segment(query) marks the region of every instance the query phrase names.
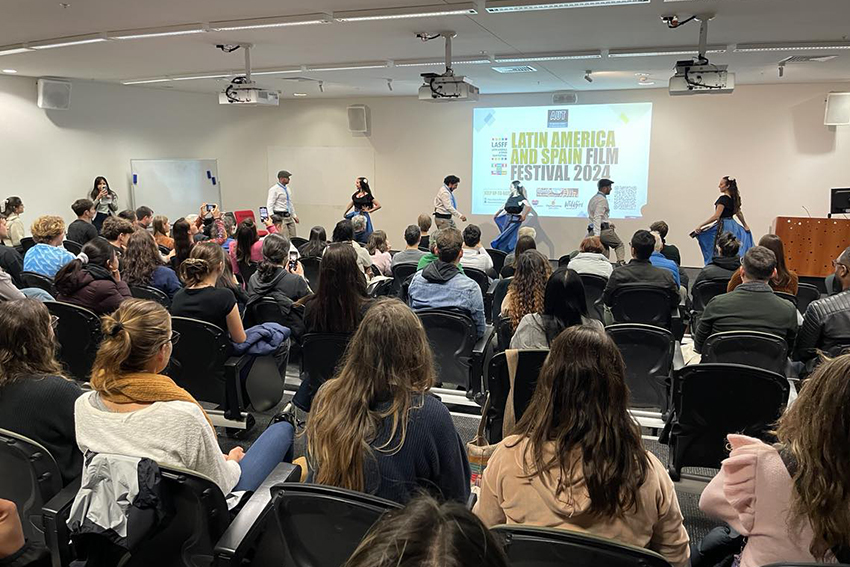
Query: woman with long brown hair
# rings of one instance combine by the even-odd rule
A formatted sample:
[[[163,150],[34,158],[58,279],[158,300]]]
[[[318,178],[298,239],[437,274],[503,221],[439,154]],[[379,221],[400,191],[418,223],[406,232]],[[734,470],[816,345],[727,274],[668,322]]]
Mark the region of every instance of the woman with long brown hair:
[[[55,320],[41,302],[33,299],[23,299],[0,303],[0,427],[30,438],[45,447],[58,465],[64,485],[81,475],[83,456],[77,446],[74,431],[74,402],[83,393],[76,383],[64,377],[62,368],[55,358],[56,344],[53,328]]]
[[[129,286],[149,286],[160,290],[172,299],[182,286],[174,270],[165,265],[157,245],[152,235],[146,231],[139,230],[130,235],[123,257],[121,276]],[[156,219],[161,217],[156,217],[154,221],[156,226]]]
[[[714,477],[702,494],[699,507],[706,513],[723,520],[748,539],[740,558],[740,567],[754,567],[771,563],[850,562],[850,380],[850,354],[824,362],[806,381],[799,396],[780,419],[776,433],[779,441],[778,445],[769,445],[757,439],[739,435],[727,436],[732,449],[730,457],[723,461],[720,473]]]
[[[490,459],[484,473],[479,500],[474,510],[487,526],[502,524],[526,524],[587,532],[658,552],[676,567],[688,565],[688,537],[672,482],[663,464],[642,446],[639,427],[628,414],[629,395],[625,380],[625,365],[617,347],[605,333],[588,326],[574,326],[565,330],[552,342],[550,353],[540,373],[532,399],[511,436],[506,437]]]
[[[502,304],[501,313],[510,317],[512,330],[515,330],[525,315],[542,312],[544,307],[544,300],[546,285],[552,273],[552,269],[547,258],[534,249],[522,253],[517,260],[515,273]]]
[[[799,279],[797,273],[788,269],[787,266],[783,243],[780,237],[774,234],[765,234],[760,240],[758,245],[763,246],[771,250],[776,257],[776,275],[768,282],[771,288],[775,291],[787,293],[793,295],[797,295]],[[732,276],[727,286],[727,292],[734,290],[737,286],[743,283],[743,268],[741,266]]]
[[[433,356],[423,326],[414,312],[397,299],[383,299],[369,309],[348,347],[340,369],[335,378],[322,385],[315,398],[306,428],[308,461],[311,481],[368,493],[403,503],[422,490],[435,492],[441,498],[465,502],[470,494],[470,470],[464,446],[444,405],[428,392],[435,382]]]
[[[171,228],[167,217],[160,215],[158,215],[153,218],[153,234],[155,241],[158,246],[162,246],[170,250],[174,250],[174,240],[169,235],[170,230]]]

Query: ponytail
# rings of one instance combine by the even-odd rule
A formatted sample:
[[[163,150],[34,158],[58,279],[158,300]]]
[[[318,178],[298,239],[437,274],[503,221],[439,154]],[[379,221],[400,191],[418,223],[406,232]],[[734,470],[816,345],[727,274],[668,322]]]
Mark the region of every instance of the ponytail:
[[[91,240],[84,245],[80,254],[72,261],[61,268],[54,277],[55,286],[58,291],[64,294],[69,295],[75,291],[73,283],[76,279],[75,276],[88,264],[99,266],[108,269],[108,263],[114,260],[115,256],[115,252],[113,248],[105,238],[99,236]]]
[[[288,238],[280,234],[274,233],[269,235],[264,239],[262,249],[263,260],[259,266],[257,271],[259,280],[264,282],[269,281],[273,278],[278,268],[286,262],[290,249],[290,242]]]
[[[733,201],[734,213],[740,213],[742,203],[736,179],[727,176],[723,178],[727,184],[727,189]]]

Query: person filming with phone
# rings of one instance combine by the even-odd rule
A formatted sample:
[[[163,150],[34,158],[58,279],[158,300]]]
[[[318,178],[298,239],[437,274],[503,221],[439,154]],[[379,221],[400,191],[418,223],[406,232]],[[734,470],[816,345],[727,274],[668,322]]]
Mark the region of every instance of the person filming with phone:
[[[267,201],[267,208],[269,212],[279,215],[284,218],[284,225],[290,238],[296,236],[296,224],[300,222],[295,212],[295,208],[291,198],[291,192],[288,186],[292,174],[288,171],[282,170],[278,172],[278,182],[269,189]]]

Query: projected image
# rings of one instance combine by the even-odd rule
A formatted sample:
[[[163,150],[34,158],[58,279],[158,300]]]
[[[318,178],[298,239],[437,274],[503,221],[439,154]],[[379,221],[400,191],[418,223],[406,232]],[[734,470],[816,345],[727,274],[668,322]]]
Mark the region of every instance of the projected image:
[[[597,193],[597,181],[604,178],[614,180],[614,188],[609,198],[610,218],[640,218],[642,207],[647,203],[649,154],[652,103],[633,103],[627,104],[486,108],[474,108],[472,199],[472,214],[493,214],[503,206],[510,193],[510,183],[518,179],[525,188],[529,201],[538,215],[550,217],[587,217],[587,202]]]

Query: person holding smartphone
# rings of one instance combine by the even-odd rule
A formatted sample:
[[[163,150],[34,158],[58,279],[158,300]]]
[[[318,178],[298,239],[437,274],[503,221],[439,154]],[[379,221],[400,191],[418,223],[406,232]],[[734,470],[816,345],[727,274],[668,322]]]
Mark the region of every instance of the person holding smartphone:
[[[279,215],[283,217],[285,227],[290,238],[296,236],[296,224],[300,222],[296,213],[294,205],[291,198],[291,193],[288,185],[292,174],[286,170],[280,170],[277,176],[278,182],[269,189],[267,201],[267,210]]]
[[[90,193],[89,197],[93,202],[96,210],[96,214],[92,222],[99,233],[106,218],[115,214],[118,210],[118,195],[109,187],[107,179],[101,175],[95,178],[92,191]]]
[[[285,235],[274,233],[267,236],[262,242],[262,261],[257,270],[248,280],[247,289],[250,303],[261,297],[272,297],[282,304],[287,304],[285,298],[292,302],[296,301],[311,294],[312,292],[304,276],[303,268],[298,260],[297,252],[292,252],[289,239]]]

